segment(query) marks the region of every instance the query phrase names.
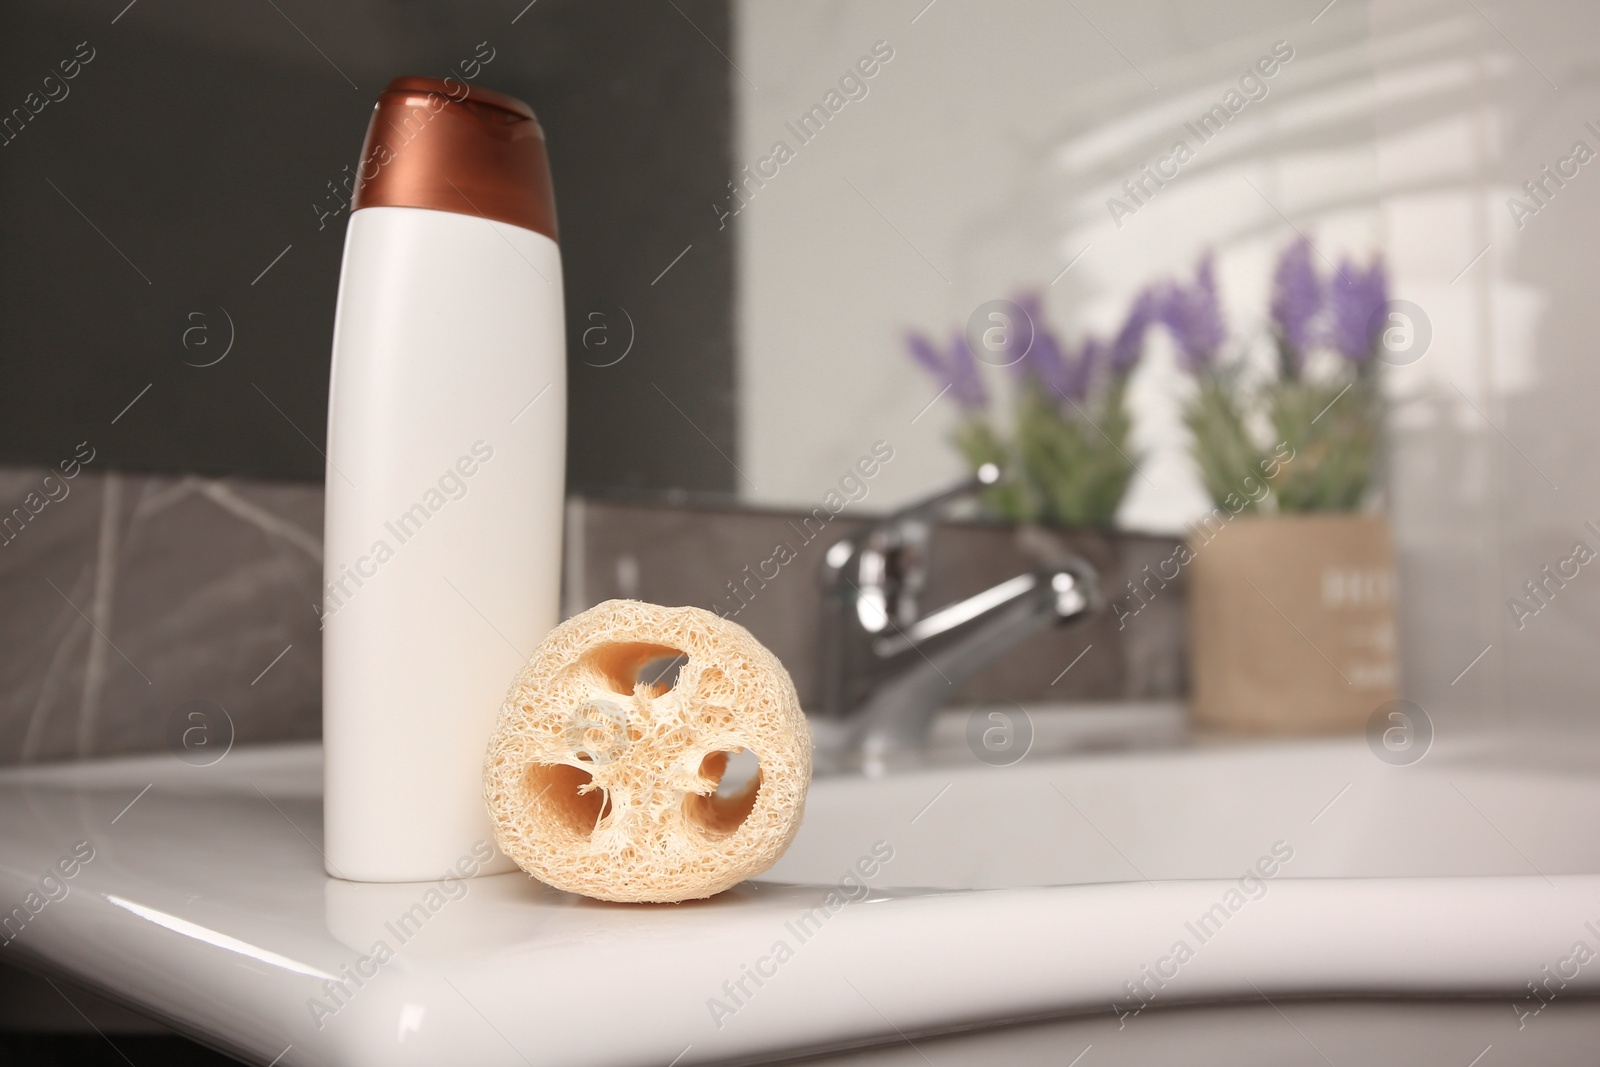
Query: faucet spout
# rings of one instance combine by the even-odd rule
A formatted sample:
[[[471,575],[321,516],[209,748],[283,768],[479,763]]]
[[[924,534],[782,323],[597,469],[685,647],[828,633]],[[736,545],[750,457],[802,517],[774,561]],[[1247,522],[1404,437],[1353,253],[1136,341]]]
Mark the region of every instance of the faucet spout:
[[[1024,573],[929,615],[905,631],[874,642],[882,679],[856,710],[851,742],[868,760],[878,760],[893,753],[919,748],[925,743],[934,718],[960,688],[1031,635],[1086,615],[1096,603],[1095,579],[1087,564],[1067,565]]]
[[[1008,653],[1021,641],[1047,628],[1080,618],[1098,608],[1097,577],[1089,563],[1069,555],[931,612],[921,613],[918,600],[927,578],[927,548],[933,522],[944,507],[999,481],[999,468],[986,464],[972,481],[898,512],[867,532],[858,542],[840,541],[829,548],[822,573],[830,602],[824,618],[824,713],[846,720],[845,737],[869,762],[923,745],[936,715],[965,683]]]

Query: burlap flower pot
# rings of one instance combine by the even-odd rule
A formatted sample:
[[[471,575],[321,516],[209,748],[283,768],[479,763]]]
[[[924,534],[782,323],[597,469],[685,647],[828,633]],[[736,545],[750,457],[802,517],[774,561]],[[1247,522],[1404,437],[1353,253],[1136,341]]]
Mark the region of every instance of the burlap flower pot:
[[[1382,516],[1344,515],[1229,517],[1221,510],[1190,536],[1191,674],[1194,720],[1202,728],[1259,734],[1311,734],[1361,731],[1374,710],[1394,697],[1397,680],[1393,560],[1388,524]]]

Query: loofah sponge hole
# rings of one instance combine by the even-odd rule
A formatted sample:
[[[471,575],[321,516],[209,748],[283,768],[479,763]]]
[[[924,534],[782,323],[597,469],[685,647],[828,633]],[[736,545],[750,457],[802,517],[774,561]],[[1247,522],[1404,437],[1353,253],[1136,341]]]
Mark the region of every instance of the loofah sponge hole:
[[[684,798],[684,813],[690,822],[710,834],[724,836],[737,830],[749,816],[759,796],[761,781],[759,762],[751,752],[741,749],[733,751],[719,751],[708,754],[701,763],[699,772],[702,778],[708,779],[716,788],[709,794],[691,794]],[[739,755],[748,755],[755,768],[736,767],[734,774],[729,774],[730,763]]]
[[[583,769],[564,764],[533,763],[528,766],[523,778],[524,804],[538,812],[546,825],[560,827],[569,833],[573,840],[588,840],[599,825],[611,812],[610,798],[605,789],[594,785],[592,775]]]
[[[649,642],[612,642],[588,649],[577,660],[577,667],[590,671],[605,687],[618,694],[632,696],[641,684],[649,696],[659,696],[672,688],[676,683],[678,672],[688,656],[682,650]]]

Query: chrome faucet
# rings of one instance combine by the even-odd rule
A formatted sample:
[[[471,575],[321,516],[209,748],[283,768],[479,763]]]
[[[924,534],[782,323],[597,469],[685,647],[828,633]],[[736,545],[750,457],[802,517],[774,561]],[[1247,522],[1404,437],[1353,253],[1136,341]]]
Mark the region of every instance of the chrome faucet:
[[[919,600],[928,576],[928,547],[933,523],[953,505],[999,482],[1003,474],[995,464],[984,464],[969,481],[899,511],[856,537],[834,543],[826,553],[822,573],[826,599],[823,616],[823,713],[844,720],[848,742],[868,763],[923,746],[937,713],[965,683],[1032,634],[1089,614],[1098,607],[1097,574],[1087,561],[1068,555],[940,609],[923,614]]]

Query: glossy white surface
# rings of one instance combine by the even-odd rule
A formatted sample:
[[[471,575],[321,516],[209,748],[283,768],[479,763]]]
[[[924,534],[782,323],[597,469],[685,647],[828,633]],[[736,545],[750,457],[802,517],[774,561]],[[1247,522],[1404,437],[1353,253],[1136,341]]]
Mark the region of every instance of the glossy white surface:
[[[482,763],[507,684],[558,618],[564,473],[566,355],[559,249],[546,235],[473,216],[409,207],[374,207],[353,212],[346,239],[333,347],[327,450],[323,625],[323,739],[327,750],[325,852],[330,874],[371,881],[414,880],[452,864],[491,831],[482,799]],[[508,859],[490,854],[497,870],[513,870]]]
[[[12,961],[75,979],[256,1062],[288,1064],[669,1064],[753,1057],[1029,1016],[1135,1009],[1127,987],[1153,968],[1169,973],[1152,1004],[1320,994],[1487,994],[1514,1004],[1580,941],[1600,947],[1600,779],[1576,753],[1568,770],[1479,749],[1436,750],[1412,768],[1383,765],[1357,740],[1054,759],[1031,757],[1010,770],[975,766],[970,759],[876,780],[818,780],[799,839],[770,876],[709,901],[673,906],[613,906],[570,897],[513,874],[438,884],[358,884],[326,878],[320,855],[320,759],[315,747],[240,749],[209,769],[159,757],[0,773],[0,904],[12,908],[81,840],[96,854],[0,948]],[[393,954],[331,1015],[326,983],[375,955]],[[1239,876],[1275,848],[1293,856],[1240,893]],[[859,892],[852,869],[882,841],[893,851]],[[1561,996],[1600,990],[1600,963],[1569,977]],[[737,1000],[728,990],[750,967],[767,975]],[[827,911],[827,894],[841,884],[861,899]],[[1171,963],[1177,941],[1191,952]]]

